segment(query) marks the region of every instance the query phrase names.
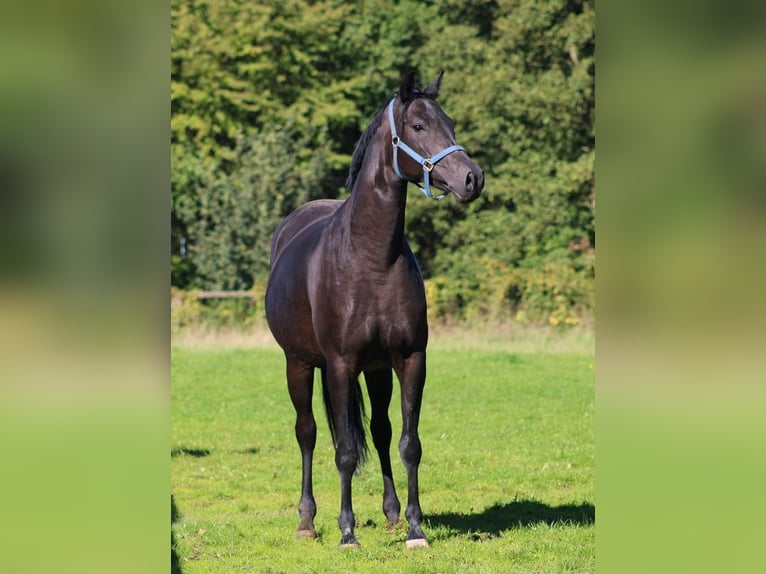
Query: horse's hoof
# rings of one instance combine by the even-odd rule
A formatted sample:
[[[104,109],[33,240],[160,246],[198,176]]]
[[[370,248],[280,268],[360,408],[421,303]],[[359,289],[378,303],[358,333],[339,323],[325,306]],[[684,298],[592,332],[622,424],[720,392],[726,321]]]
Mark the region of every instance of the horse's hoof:
[[[340,548],[360,548],[360,545],[352,530],[348,528],[342,535],[340,543]]]
[[[296,533],[296,538],[299,539],[308,538],[312,539],[316,539],[317,538],[317,534],[315,530],[297,530]]]
[[[418,539],[410,539],[406,540],[405,544],[407,549],[424,548],[428,548],[429,544],[425,538],[420,538]]]

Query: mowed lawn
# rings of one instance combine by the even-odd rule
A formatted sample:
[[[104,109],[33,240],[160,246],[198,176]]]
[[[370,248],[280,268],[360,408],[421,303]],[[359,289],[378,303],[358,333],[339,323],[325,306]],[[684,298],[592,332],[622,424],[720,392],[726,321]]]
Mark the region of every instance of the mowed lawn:
[[[430,350],[420,429],[424,455],[420,468],[420,494],[429,549],[405,549],[406,524],[388,532],[381,509],[382,481],[375,451],[352,485],[360,550],[339,550],[339,483],[317,377],[314,395],[318,432],[314,471],[318,540],[295,539],[300,491],[300,455],[293,433],[294,413],[285,385],[283,356],[277,347],[218,349],[173,348],[172,355],[172,398],[171,479],[174,553],[181,573],[287,572],[453,573],[460,572],[593,572],[595,568],[595,402],[593,354],[565,353],[546,354],[447,348]],[[397,446],[401,422],[397,382],[390,411],[394,432],[392,453],[397,490],[404,510],[406,503],[406,481]]]

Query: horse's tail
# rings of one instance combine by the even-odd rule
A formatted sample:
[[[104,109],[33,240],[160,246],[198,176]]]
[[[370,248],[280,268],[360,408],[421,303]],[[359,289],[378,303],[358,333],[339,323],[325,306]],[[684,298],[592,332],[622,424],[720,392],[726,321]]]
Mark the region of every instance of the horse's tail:
[[[362,467],[366,460],[368,453],[368,449],[365,432],[365,426],[367,418],[362,391],[357,377],[352,383],[352,397],[349,403],[347,415],[352,436],[352,445],[357,455],[357,472]],[[327,369],[322,367],[321,374],[323,401],[334,446],[337,446],[335,423],[327,380]]]

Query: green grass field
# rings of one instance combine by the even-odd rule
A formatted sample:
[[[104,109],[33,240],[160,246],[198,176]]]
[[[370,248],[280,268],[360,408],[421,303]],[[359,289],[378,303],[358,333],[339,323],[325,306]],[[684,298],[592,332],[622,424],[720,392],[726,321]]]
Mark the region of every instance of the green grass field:
[[[423,455],[420,471],[420,497],[430,549],[405,550],[406,525],[388,532],[381,508],[382,484],[377,457],[373,456],[354,481],[354,507],[361,550],[338,549],[339,481],[319,390],[314,394],[318,430],[314,472],[318,540],[295,540],[300,483],[300,456],[293,432],[294,414],[285,385],[283,358],[278,348],[268,345],[244,349],[174,347],[172,353],[172,463],[173,547],[181,573],[280,572],[424,572],[445,573],[468,572],[593,572],[595,568],[595,519],[594,374],[592,353],[516,353],[469,344],[461,348],[436,344],[428,354],[428,374],[420,427]],[[401,422],[396,384],[390,413],[395,432],[392,450],[397,491],[403,503],[406,498],[406,482],[396,446]]]

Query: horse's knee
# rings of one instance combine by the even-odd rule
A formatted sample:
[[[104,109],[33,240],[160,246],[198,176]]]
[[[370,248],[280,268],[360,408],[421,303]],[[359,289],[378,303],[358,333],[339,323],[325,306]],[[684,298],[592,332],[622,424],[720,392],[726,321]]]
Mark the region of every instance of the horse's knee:
[[[359,460],[359,455],[353,446],[345,445],[339,443],[336,448],[335,458],[336,466],[339,472],[352,474],[355,470]]]
[[[298,441],[301,446],[306,446],[312,449],[315,447],[317,432],[317,427],[313,415],[309,415],[307,416],[301,416],[297,417],[295,425],[295,435]]]
[[[418,436],[416,435],[404,434],[399,443],[400,456],[405,463],[418,465],[420,463],[422,452],[422,447]]]

